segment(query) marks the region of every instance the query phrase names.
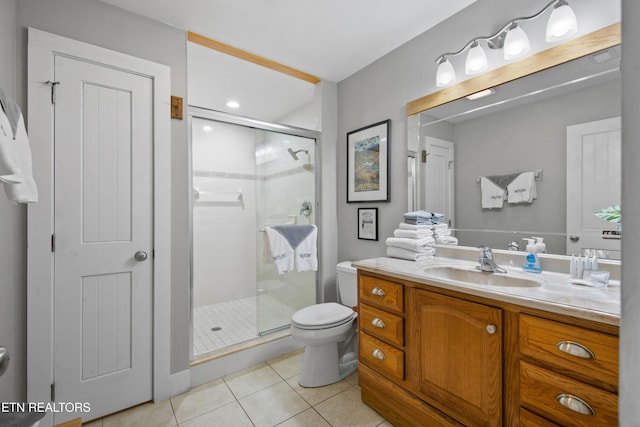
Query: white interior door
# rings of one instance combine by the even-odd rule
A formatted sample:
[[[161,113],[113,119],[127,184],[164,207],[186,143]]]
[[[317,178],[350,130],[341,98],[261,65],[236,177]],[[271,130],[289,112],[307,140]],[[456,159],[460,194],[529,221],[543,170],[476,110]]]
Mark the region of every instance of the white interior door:
[[[613,259],[621,259],[620,237],[617,233],[617,224],[609,223],[595,216],[595,212],[612,205],[619,205],[621,200],[621,119],[617,117],[567,127],[567,254],[582,254],[584,249],[597,249],[602,250],[601,254]]]
[[[54,373],[56,401],[91,403],[91,412],[85,416],[95,418],[152,399],[152,300],[153,202],[152,198],[153,86],[151,78],[63,56],[55,56],[55,78],[60,83],[56,86],[54,192],[55,196]],[[55,416],[56,423],[74,414]]]
[[[424,210],[432,212],[443,213],[450,227],[454,227],[454,199],[453,195],[454,183],[454,145],[452,142],[430,137],[425,137],[424,141],[426,149],[426,163],[421,163],[422,173],[422,181],[423,193],[421,205]]]

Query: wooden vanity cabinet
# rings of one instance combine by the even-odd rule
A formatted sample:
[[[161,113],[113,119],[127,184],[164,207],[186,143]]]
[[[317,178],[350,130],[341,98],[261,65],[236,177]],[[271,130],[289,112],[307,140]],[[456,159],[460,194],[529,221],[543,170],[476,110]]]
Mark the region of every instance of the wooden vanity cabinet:
[[[359,270],[358,275],[359,317],[359,380],[363,401],[397,426],[521,426],[528,427],[617,425],[618,327],[611,326],[505,303]],[[574,409],[582,407],[578,400],[583,401],[594,411],[593,415],[579,414]]]
[[[416,320],[411,325],[412,343],[410,351],[415,353],[413,359],[416,364],[414,381],[416,385],[414,392],[420,396],[425,398],[435,406],[451,414],[468,426],[501,426],[502,419],[502,310],[484,305],[424,290],[412,288],[410,317]]]
[[[519,363],[520,399],[520,406],[561,426],[618,426],[618,350],[619,340],[617,336],[576,325],[525,314],[519,314],[519,347],[521,358]]]

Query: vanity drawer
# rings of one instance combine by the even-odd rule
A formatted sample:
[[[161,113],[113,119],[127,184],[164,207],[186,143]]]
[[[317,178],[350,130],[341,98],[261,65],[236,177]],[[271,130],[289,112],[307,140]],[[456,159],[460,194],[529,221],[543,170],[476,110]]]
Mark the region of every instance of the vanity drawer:
[[[365,333],[361,332],[359,335],[359,353],[360,361],[372,368],[380,372],[389,374],[401,380],[404,380],[404,352],[377,339]]]
[[[370,276],[364,275],[359,275],[359,291],[358,293],[359,301],[371,303],[389,309],[402,312],[404,307],[403,298],[403,294],[404,286],[401,284]]]
[[[519,408],[519,422],[520,427],[558,427],[558,425],[547,420],[523,408]]]
[[[361,304],[359,314],[360,328],[371,335],[399,346],[404,346],[404,319],[401,317],[365,304]]]
[[[520,365],[520,396],[521,404],[536,413],[564,426],[590,427],[595,426],[618,426],[618,397],[614,394],[550,371],[521,360]],[[577,411],[579,407],[588,410],[592,414],[585,414]],[[564,405],[574,405],[576,409],[571,409]],[[560,403],[562,400],[565,404]]]
[[[522,314],[519,318],[519,344],[521,354],[531,357],[568,372],[573,373],[605,383],[611,386],[607,388],[617,392],[618,376],[618,337],[562,323]]]

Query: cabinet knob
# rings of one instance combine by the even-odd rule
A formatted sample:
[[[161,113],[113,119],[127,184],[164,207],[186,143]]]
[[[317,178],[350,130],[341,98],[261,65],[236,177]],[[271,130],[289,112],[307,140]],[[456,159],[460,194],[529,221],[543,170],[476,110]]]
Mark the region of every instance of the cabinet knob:
[[[497,330],[497,329],[496,325],[493,325],[491,324],[486,326],[486,329],[489,334],[494,334]]]
[[[382,351],[378,349],[374,349],[372,352],[372,356],[377,359],[381,360],[385,360],[385,356],[383,352]]]
[[[586,359],[595,359],[595,355],[589,348],[582,344],[576,342],[570,341],[562,341],[557,344],[557,348],[561,351],[571,355]]]
[[[595,415],[594,409],[587,403],[583,400],[576,396],[569,394],[561,394],[557,396],[557,400],[560,404],[569,409],[575,412],[586,415]]]
[[[384,291],[384,290],[378,287],[376,287],[372,289],[371,292],[373,295],[379,296],[381,297],[386,295]]]
[[[386,325],[385,324],[380,318],[376,317],[371,322],[373,326],[380,328],[385,328]]]

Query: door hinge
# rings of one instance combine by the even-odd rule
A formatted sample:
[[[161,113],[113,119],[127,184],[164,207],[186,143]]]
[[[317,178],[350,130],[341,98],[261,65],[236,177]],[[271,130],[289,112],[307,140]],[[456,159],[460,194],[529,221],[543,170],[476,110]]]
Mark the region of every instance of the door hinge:
[[[59,85],[60,83],[61,82],[53,81],[48,81],[44,83],[48,85],[49,85],[51,89],[51,103],[54,104],[55,104],[56,100],[56,85]]]
[[[52,383],[50,387],[50,393],[51,401],[54,402],[55,402],[55,383]]]
[[[453,163],[453,161],[449,161],[448,164],[448,168],[450,171]]]
[[[55,252],[56,243],[55,238],[55,234],[52,234],[51,237],[51,251],[52,253]]]
[[[427,161],[427,156],[431,153],[427,153],[427,151],[426,150],[422,150],[421,153],[421,159],[422,163],[426,163]]]

